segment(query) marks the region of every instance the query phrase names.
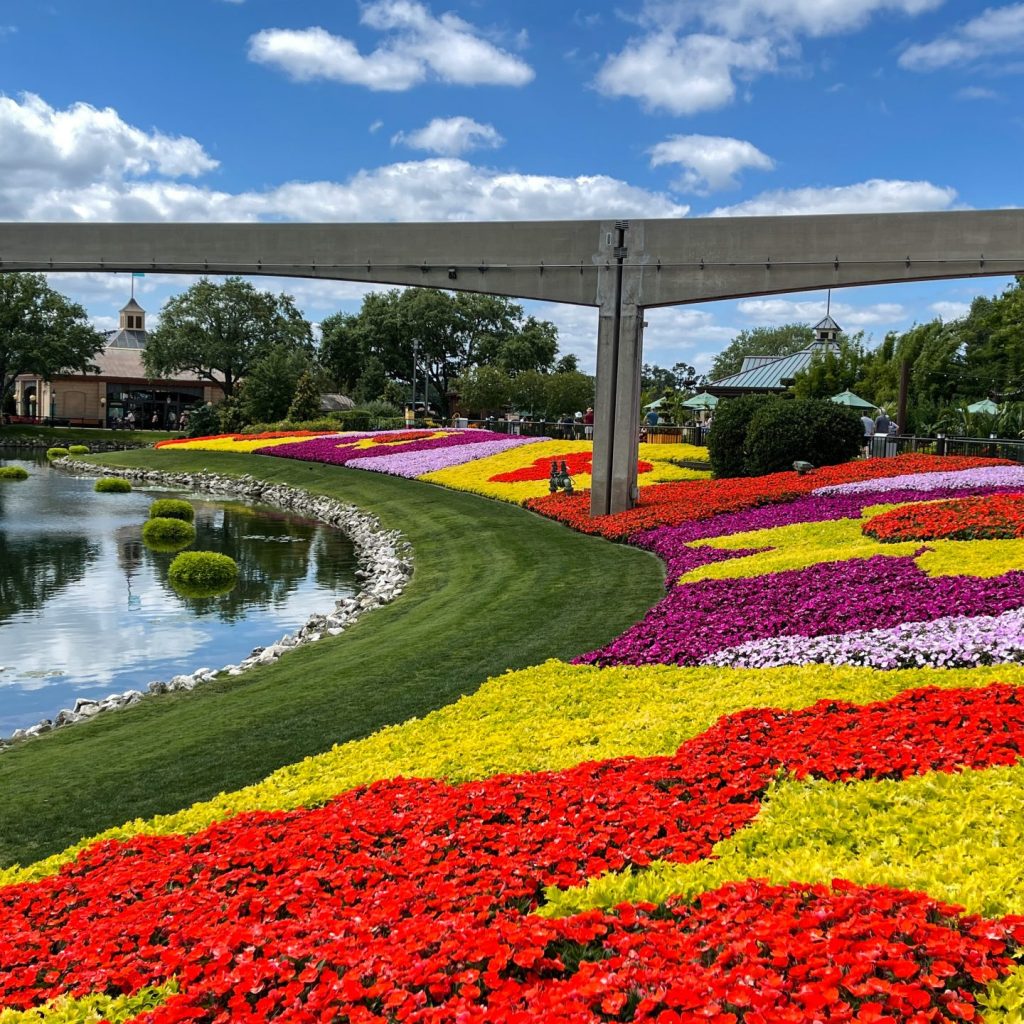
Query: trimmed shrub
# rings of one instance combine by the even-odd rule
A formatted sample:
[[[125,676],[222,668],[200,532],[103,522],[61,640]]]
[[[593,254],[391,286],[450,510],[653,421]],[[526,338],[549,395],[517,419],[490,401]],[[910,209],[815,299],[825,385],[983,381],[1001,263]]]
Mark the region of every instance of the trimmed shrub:
[[[72,445],[67,449],[71,455],[82,455],[90,453],[90,448],[85,445]]]
[[[735,477],[744,475],[744,447],[748,427],[755,414],[762,408],[780,401],[775,395],[748,395],[721,401],[716,408],[707,441],[712,470],[715,477]]]
[[[220,553],[200,551],[202,552],[184,552],[176,556],[169,567],[168,578],[171,585],[180,595],[191,597],[209,597],[228,592],[237,584],[238,574],[238,567],[236,562],[228,556]]]
[[[50,460],[68,456],[69,454],[69,449],[65,447],[52,447],[47,449],[46,456]]]
[[[128,493],[132,491],[132,485],[128,480],[118,477],[102,477],[96,480],[94,487],[94,491],[101,493]]]
[[[28,478],[29,474],[23,467],[17,466],[4,466],[0,468],[0,480],[23,480]]]
[[[159,518],[180,520],[187,523],[193,523],[195,515],[194,507],[188,502],[181,499],[167,498],[157,500],[152,503],[148,513],[150,519]]]
[[[142,538],[145,544],[153,550],[164,551],[178,551],[194,542],[196,535],[195,527],[191,523],[178,518],[169,518],[155,517],[146,521],[142,528]]]
[[[791,469],[795,460],[806,461],[817,467],[847,462],[859,453],[863,443],[863,428],[857,415],[848,409],[825,399],[798,399],[768,404],[756,411],[748,426],[744,449],[744,470],[747,475],[761,475]]]

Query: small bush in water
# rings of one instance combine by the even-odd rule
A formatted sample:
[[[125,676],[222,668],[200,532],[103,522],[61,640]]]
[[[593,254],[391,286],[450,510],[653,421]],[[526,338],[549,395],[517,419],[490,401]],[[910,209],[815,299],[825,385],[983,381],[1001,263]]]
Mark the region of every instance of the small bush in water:
[[[46,455],[47,459],[53,460],[59,458],[69,456],[69,449],[65,447],[52,447],[47,450]]]
[[[5,466],[0,468],[0,480],[23,480],[29,477],[29,473],[23,467],[17,466]]]
[[[78,445],[72,445],[68,448],[69,454],[75,455],[90,454],[89,446],[77,444]]]
[[[194,521],[195,514],[194,509],[190,503],[185,500],[170,498],[154,500],[149,510],[149,515],[151,519],[157,518],[174,519],[190,523]]]
[[[176,551],[194,542],[196,534],[195,527],[190,523],[180,519],[155,517],[146,521],[142,528],[142,536],[144,543],[151,548],[160,551]]]
[[[127,493],[132,491],[132,485],[128,480],[118,477],[102,477],[95,482],[94,491],[101,493]]]
[[[175,557],[169,568],[168,579],[174,589],[185,596],[196,597],[206,597],[228,592],[237,584],[238,574],[238,564],[227,555],[213,552],[183,552]]]

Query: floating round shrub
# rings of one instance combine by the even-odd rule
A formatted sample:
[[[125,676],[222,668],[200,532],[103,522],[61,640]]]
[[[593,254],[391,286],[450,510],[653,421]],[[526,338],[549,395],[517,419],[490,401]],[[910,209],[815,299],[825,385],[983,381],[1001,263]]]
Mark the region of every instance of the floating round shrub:
[[[79,445],[72,445],[67,449],[71,455],[77,455],[90,454],[89,446],[77,444]]]
[[[52,447],[47,450],[46,455],[47,459],[53,460],[59,458],[69,456],[69,449],[65,447]]]
[[[0,468],[0,480],[23,480],[28,478],[29,474],[23,467],[17,466],[5,466]]]
[[[128,480],[118,477],[101,477],[95,482],[94,491],[101,493],[127,493],[132,491],[132,485]]]
[[[169,582],[178,593],[187,597],[209,597],[228,592],[237,584],[238,574],[238,564],[227,555],[213,552],[183,552],[175,557],[170,566],[168,574]]]
[[[178,551],[194,542],[196,534],[195,527],[190,523],[176,518],[154,517],[146,521],[142,528],[142,537],[145,544],[153,550],[162,551]]]
[[[195,515],[193,506],[188,502],[182,499],[167,498],[154,501],[150,507],[149,512],[150,519],[160,518],[180,520],[187,523],[193,522]]]

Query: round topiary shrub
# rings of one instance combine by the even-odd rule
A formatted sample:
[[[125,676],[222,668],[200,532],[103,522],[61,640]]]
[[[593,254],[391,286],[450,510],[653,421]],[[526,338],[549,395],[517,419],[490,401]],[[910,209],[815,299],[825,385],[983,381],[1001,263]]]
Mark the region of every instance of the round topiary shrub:
[[[179,594],[189,597],[209,597],[228,592],[237,584],[239,570],[236,562],[227,555],[213,552],[183,552],[175,557],[169,568],[168,579],[171,585]]]
[[[175,518],[154,517],[146,521],[142,528],[142,537],[145,544],[153,550],[162,551],[178,551],[194,542],[196,535],[195,527],[191,523]]]
[[[744,448],[748,427],[755,414],[767,404],[779,402],[778,398],[772,395],[755,394],[721,400],[716,408],[707,441],[712,470],[715,477],[736,477],[744,475]]]
[[[59,458],[69,456],[69,449],[65,447],[52,447],[47,450],[46,455],[47,459],[53,460]]]
[[[842,463],[854,458],[860,451],[863,443],[863,427],[858,416],[850,410],[825,399],[796,399],[774,402],[759,409],[750,421],[744,446],[744,470],[746,475],[755,476],[792,469],[795,460],[806,461],[817,467]]]
[[[194,522],[195,512],[193,506],[188,502],[181,499],[167,498],[157,500],[152,503],[149,510],[149,515],[151,519],[157,518],[174,519],[189,523]]]
[[[132,485],[128,480],[118,477],[102,477],[96,480],[94,487],[94,491],[101,493],[127,493],[132,491]]]
[[[0,480],[23,480],[28,478],[29,474],[23,467],[17,466],[5,466],[0,468]]]
[[[90,453],[89,447],[85,445],[72,445],[68,448],[68,452],[72,455],[81,455]]]

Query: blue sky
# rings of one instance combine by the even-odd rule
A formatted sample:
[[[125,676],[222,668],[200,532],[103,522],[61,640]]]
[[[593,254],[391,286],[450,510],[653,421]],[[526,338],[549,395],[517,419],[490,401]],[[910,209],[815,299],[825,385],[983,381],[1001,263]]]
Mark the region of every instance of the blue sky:
[[[0,220],[342,221],[636,217],[994,208],[1021,205],[1024,140],[1024,5],[923,0],[633,0],[581,4],[568,0],[181,0],[172,3],[114,0],[0,0]],[[644,357],[665,366],[684,359],[702,370],[740,329],[823,316],[825,295],[816,293],[649,311]],[[931,318],[961,316],[973,295],[998,293],[1005,279],[844,290],[832,295],[832,313],[846,330],[864,329],[874,338]],[[53,285],[84,304],[99,327],[112,327],[130,288],[126,275],[53,275]],[[359,306],[362,288],[344,283],[262,279],[257,285],[291,293],[310,320]],[[559,324],[561,345],[592,372],[597,320],[592,309],[530,303],[528,309]],[[150,276],[137,282],[136,294],[154,321],[165,298],[189,285],[189,278]]]

